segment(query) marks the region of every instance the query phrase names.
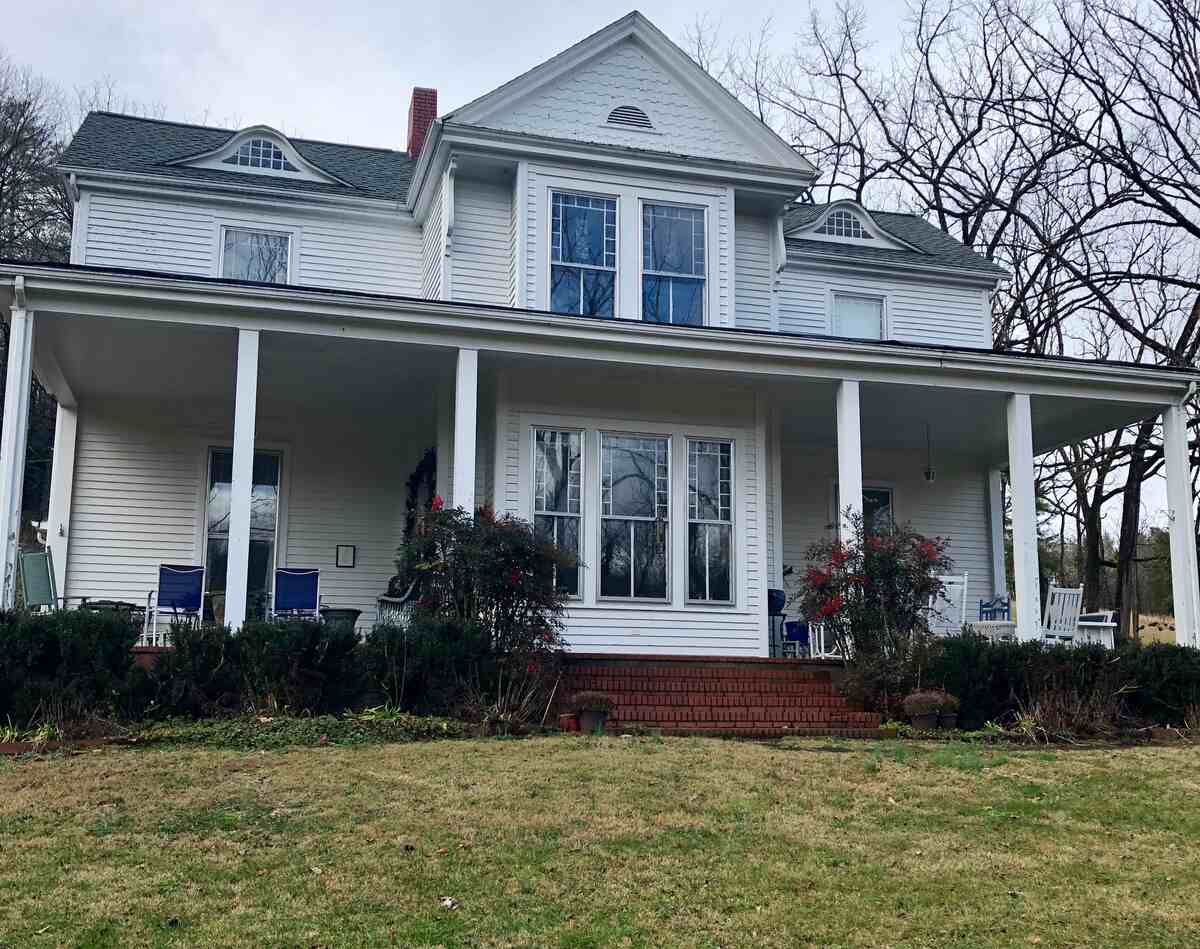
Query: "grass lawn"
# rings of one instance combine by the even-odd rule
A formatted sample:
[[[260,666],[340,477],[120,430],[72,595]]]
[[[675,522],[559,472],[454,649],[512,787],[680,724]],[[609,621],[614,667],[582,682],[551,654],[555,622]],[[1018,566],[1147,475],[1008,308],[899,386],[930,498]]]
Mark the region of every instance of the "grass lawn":
[[[1200,750],[1188,747],[1045,751],[926,745],[799,741],[770,745],[689,739],[563,737],[520,741],[467,741],[262,752],[187,747],[105,750],[64,757],[0,761],[0,946],[478,946],[483,947],[1198,946],[1200,930]]]

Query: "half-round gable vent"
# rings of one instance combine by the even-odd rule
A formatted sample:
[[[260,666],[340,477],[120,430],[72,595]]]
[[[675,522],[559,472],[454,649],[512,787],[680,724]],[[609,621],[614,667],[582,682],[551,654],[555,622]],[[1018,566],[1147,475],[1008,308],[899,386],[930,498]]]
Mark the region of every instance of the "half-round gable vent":
[[[644,129],[653,129],[653,125],[646,113],[638,107],[629,105],[624,105],[611,110],[606,123],[613,125]]]

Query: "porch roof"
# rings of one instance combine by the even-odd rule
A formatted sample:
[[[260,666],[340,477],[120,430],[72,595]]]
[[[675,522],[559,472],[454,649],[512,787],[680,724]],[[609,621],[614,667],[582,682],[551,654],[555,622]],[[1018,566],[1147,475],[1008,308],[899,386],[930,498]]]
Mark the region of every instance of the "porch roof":
[[[542,311],[293,285],[286,286],[77,265],[0,261],[0,304],[7,308],[19,294],[28,308],[38,313],[270,331],[448,347],[478,348],[504,358],[555,358],[653,367],[660,371],[708,370],[724,379],[777,387],[849,378],[872,384],[907,386],[903,403],[921,407],[921,416],[964,415],[969,430],[971,399],[993,401],[1000,393],[1023,392],[1035,397],[1036,446],[1039,452],[1143,419],[1180,400],[1200,377],[1195,367],[1164,367],[895,342],[877,342],[723,327],[662,326],[638,321],[569,316]]]

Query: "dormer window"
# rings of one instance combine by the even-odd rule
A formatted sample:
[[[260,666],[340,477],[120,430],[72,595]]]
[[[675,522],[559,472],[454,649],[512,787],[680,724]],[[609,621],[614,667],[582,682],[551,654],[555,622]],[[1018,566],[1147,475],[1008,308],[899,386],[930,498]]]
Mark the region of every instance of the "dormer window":
[[[863,226],[861,220],[850,211],[843,209],[839,209],[830,213],[815,233],[836,237],[867,240],[875,239]]]
[[[268,170],[294,172],[300,171],[285,156],[282,150],[272,141],[262,138],[254,138],[246,141],[232,154],[222,160],[224,164]]]

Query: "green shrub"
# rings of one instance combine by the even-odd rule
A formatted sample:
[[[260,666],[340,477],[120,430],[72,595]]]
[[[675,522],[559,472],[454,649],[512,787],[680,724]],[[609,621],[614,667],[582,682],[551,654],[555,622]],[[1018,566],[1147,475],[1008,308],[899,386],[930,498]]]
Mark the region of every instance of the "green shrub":
[[[153,711],[159,715],[173,716],[180,715],[202,716],[239,709],[243,703],[243,688],[240,658],[236,643],[228,626],[175,624],[171,627],[169,638],[172,649],[159,657],[149,676],[153,686]]]
[[[354,704],[362,692],[356,651],[359,641],[356,631],[347,624],[292,619],[279,622],[249,621],[231,638],[240,664],[243,700],[249,708],[317,714],[343,710]]]
[[[131,651],[141,630],[126,616],[111,612],[64,611],[38,615],[14,611],[0,614],[0,721],[11,720],[16,727],[31,724],[35,719],[57,723],[97,715],[119,715],[127,710],[133,663]]]
[[[334,745],[349,746],[385,742],[405,742],[465,738],[468,732],[461,722],[446,719],[405,714],[375,715],[365,713],[360,715],[324,715],[304,717],[278,716],[241,716],[198,720],[175,718],[145,725],[136,734],[137,742],[192,745],[250,750],[284,749],[289,747]]]
[[[444,618],[421,611],[408,627],[380,626],[368,633],[360,650],[366,701],[424,714],[443,714],[459,709],[465,701],[465,689],[477,663],[490,654],[490,645],[481,626],[463,624],[452,618]]]

